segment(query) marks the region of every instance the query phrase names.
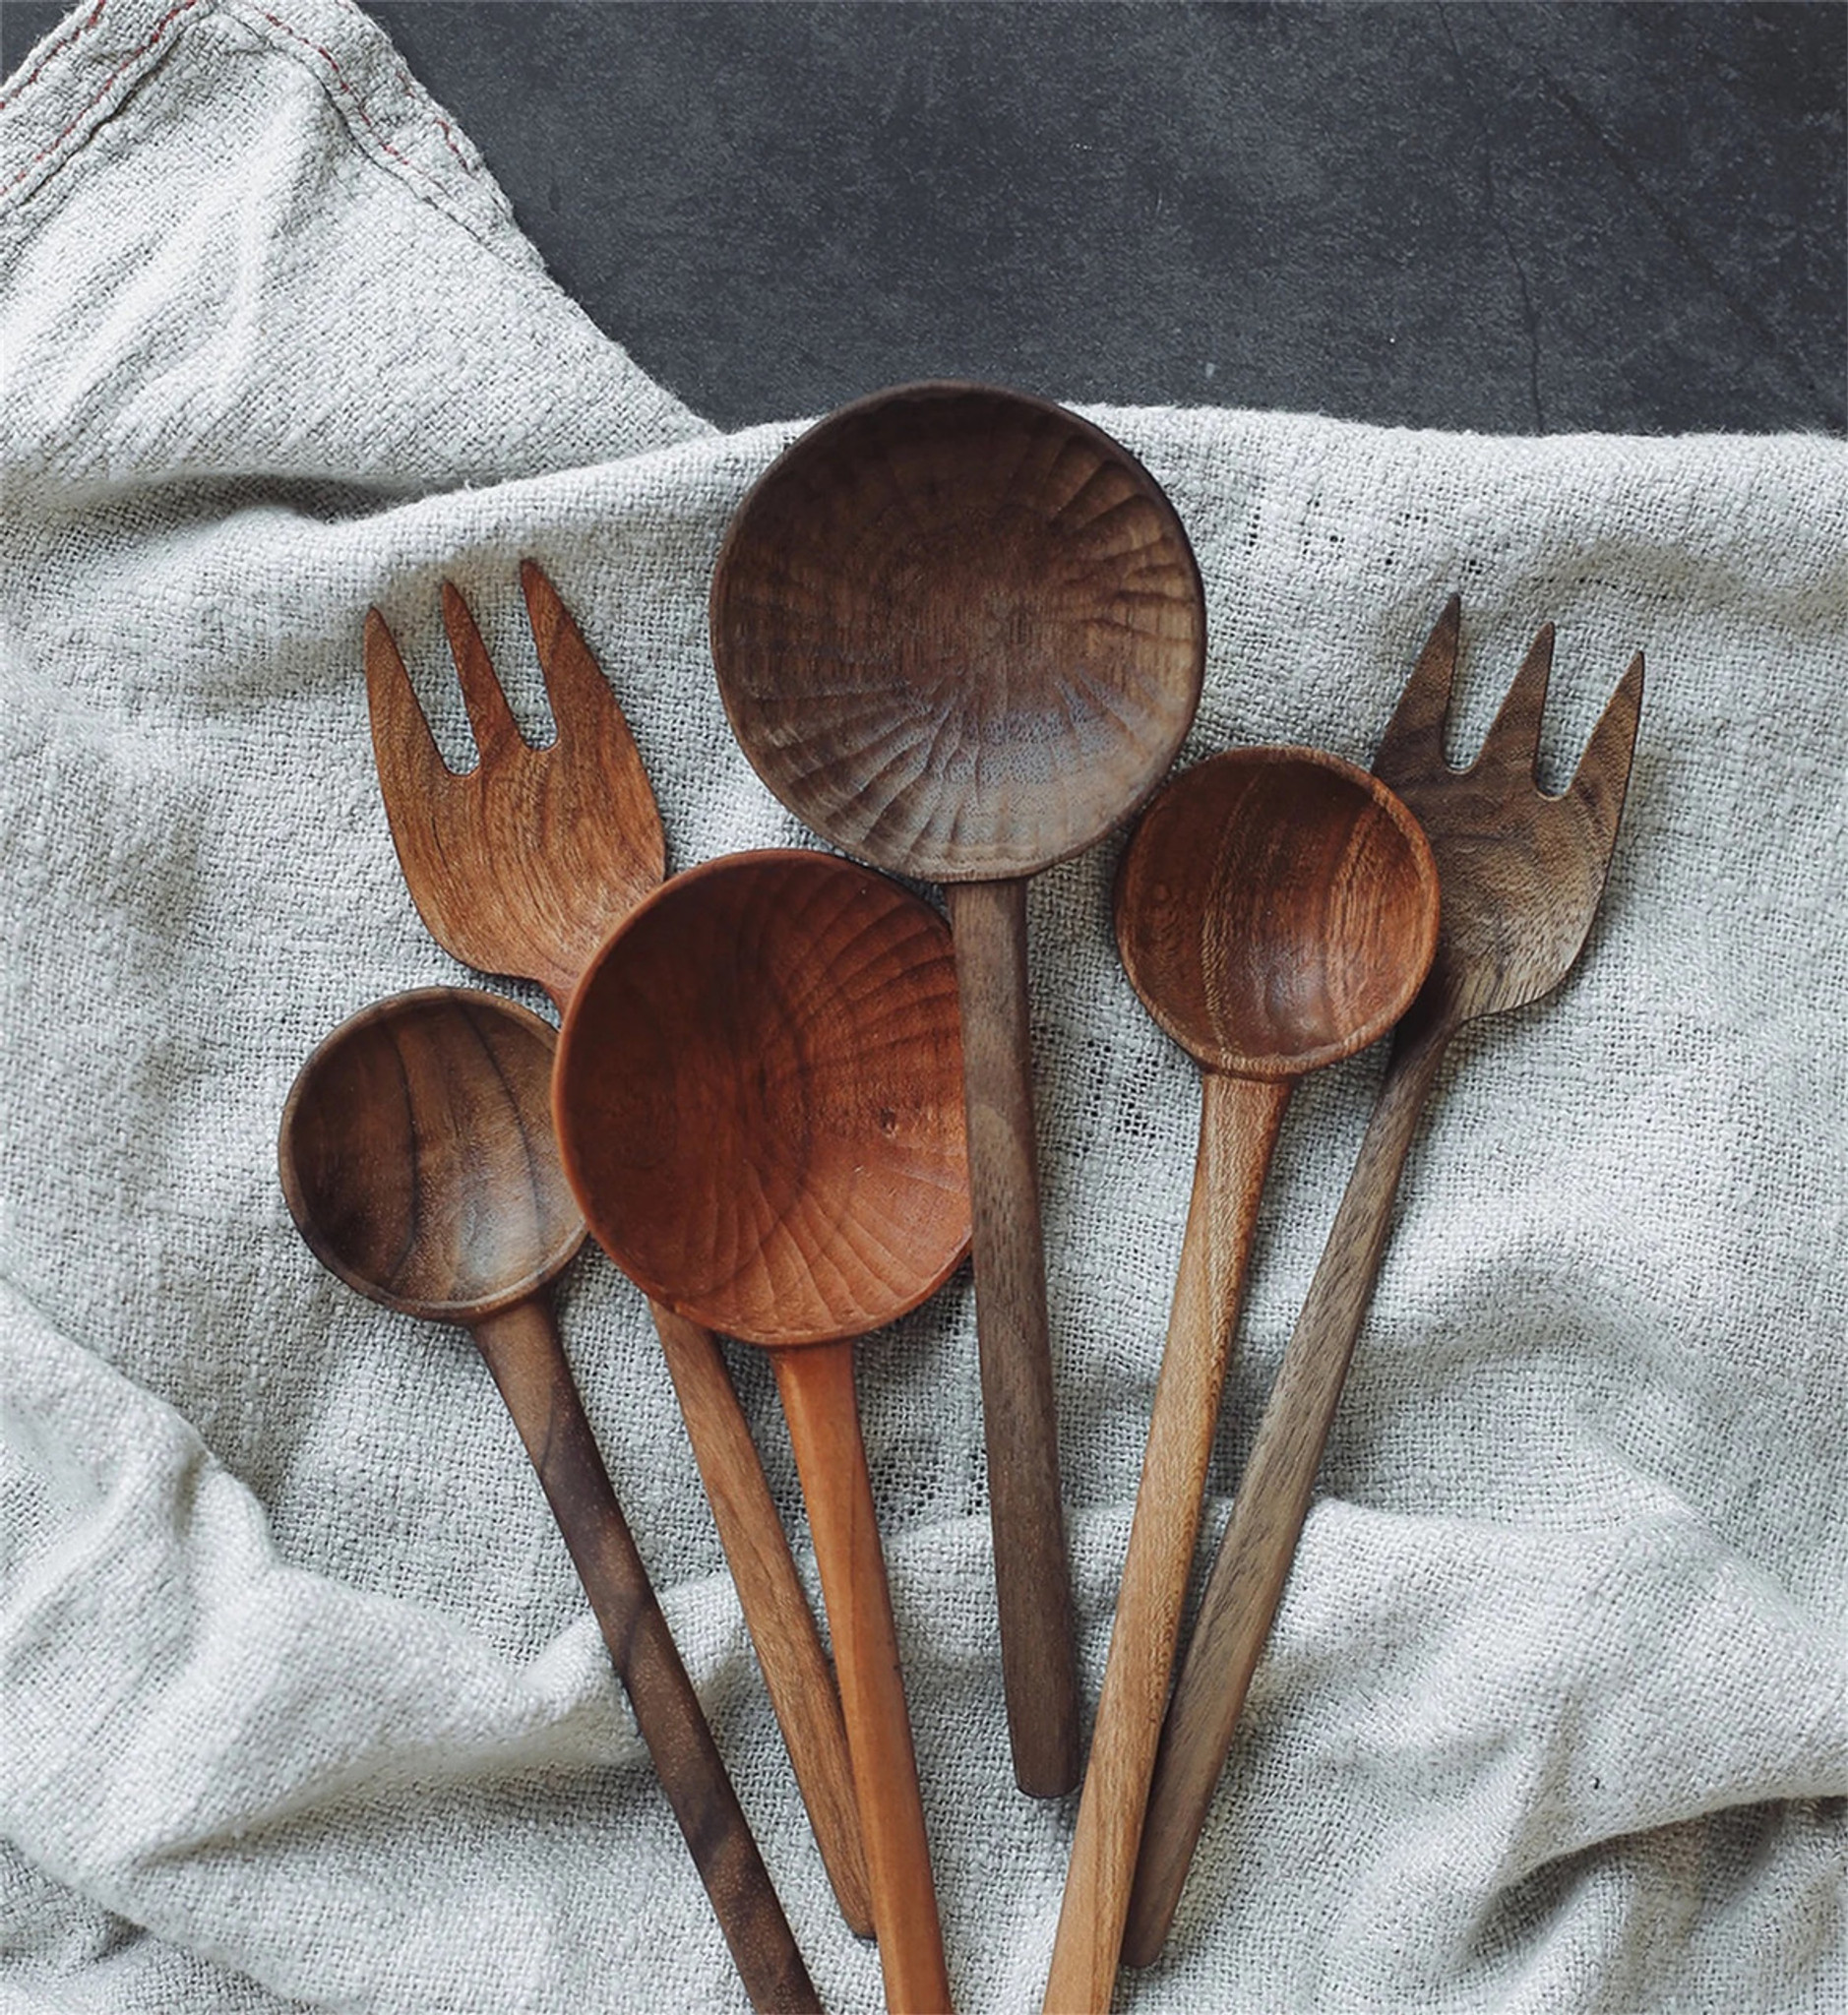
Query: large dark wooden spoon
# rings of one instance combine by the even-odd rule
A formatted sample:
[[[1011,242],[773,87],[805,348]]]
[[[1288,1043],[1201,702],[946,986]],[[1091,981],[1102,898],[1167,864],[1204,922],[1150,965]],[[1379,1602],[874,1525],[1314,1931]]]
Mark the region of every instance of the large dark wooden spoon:
[[[944,2011],[951,1999],[891,1604],[856,1407],[851,1339],[917,1307],[949,1277],[968,1246],[969,1214],[955,987],[949,934],[935,911],[887,879],[823,853],[778,851],[726,857],[676,879],[633,912],[586,970],[565,1019],[554,1077],[554,1119],[566,1173],[595,1237],[651,1299],[689,1319],[770,1349],[810,1519],[846,1722],[888,2003],[893,2010]]]
[[[1333,757],[1301,748],[1235,749],[1188,770],[1154,800],[1125,854],[1115,890],[1116,929],[1125,969],[1151,1015],[1201,1065],[1202,1097],[1199,1152],[1182,1256],[1044,2005],[1049,2015],[1104,2015],[1110,2004],[1222,1393],[1263,1182],[1282,1114],[1297,1077],[1364,1050],[1400,1018],[1424,980],[1437,946],[1439,892],[1433,854],[1411,814],[1379,779]]]
[[[844,408],[799,439],[765,474],[737,512],[718,561],[711,593],[711,642],[723,702],[745,753],[777,798],[834,844],[886,870],[947,885],[961,1000],[973,1205],[975,1285],[1003,1666],[1016,1780],[1029,1795],[1062,1796],[1078,1778],[1078,1721],[1073,1615],[1061,1501],[1031,1092],[1025,939],[1025,878],[1085,849],[1139,807],[1171,764],[1197,709],[1206,628],[1199,573],[1181,522],[1157,484],[1120,445],[1068,410],[1012,393],[953,384],[904,387]]]
[[[557,1336],[548,1288],[581,1247],[585,1228],[561,1172],[551,1132],[549,1093],[555,1039],[549,1026],[528,1011],[481,993],[437,988],[396,997],[355,1015],[319,1045],[298,1075],[281,1120],[278,1158],[283,1193],[306,1242],[330,1269],[357,1291],[402,1313],[470,1329],[528,1451],[582,1579],[643,1735],[755,2008],[767,2011],[820,2011],[820,2002],[619,1507]]]

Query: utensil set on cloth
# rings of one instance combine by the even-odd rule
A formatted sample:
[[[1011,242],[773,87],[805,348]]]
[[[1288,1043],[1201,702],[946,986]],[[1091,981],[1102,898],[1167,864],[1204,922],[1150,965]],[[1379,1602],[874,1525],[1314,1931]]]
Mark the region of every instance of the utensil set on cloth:
[[[1201,1066],[1201,1130],[1193,1197],[1044,2007],[1107,2010],[1120,1959],[1144,1966],[1161,1948],[1287,1573],[1382,1253],[1400,1169],[1448,1041],[1466,1020],[1537,1000],[1571,969],[1599,901],[1627,787],[1643,673],[1631,665],[1561,797],[1538,791],[1533,768],[1553,639],[1543,630],[1468,771],[1443,754],[1459,608],[1444,611],[1368,772],[1307,748],[1228,750],[1161,785],[1195,718],[1207,641],[1201,580],[1180,519],[1154,480],[1106,434],[1053,404],[986,388],[926,384],[848,405],[792,444],[742,503],[715,566],[709,617],[718,688],[738,741],[772,793],[845,855],[787,849],[724,857],[668,880],[659,812],[616,698],[549,579],[528,561],[521,582],[558,734],[542,751],[524,742],[466,603],[446,584],[442,610],[479,759],[465,776],[444,763],[384,619],[368,616],[365,660],[378,774],[405,882],[432,936],[467,966],[537,982],[562,1012],[562,1030],[487,993],[434,988],[377,1003],[329,1035],[303,1068],[283,1112],[278,1162],[287,1202],[309,1246],[342,1280],[396,1310],[470,1329],[537,1471],[753,2004],[766,2011],[821,2005],[605,1473],[553,1322],[548,1288],[589,1232],[647,1295],[742,1610],[842,1918],[877,1943],[892,2010],[948,2010],[952,1999],[893,1621],[858,1418],[852,1341],[925,1302],[972,1250],[1005,1702],[1016,1782],[1038,1798],[1073,1792],[1083,1760],[1039,1212],[1028,1033],[1024,882],[1144,810],[1115,884],[1115,925],[1124,970],[1152,1017]],[[1169,1697],[1217,1417],[1263,1176],[1292,1084],[1397,1028],[1384,1089],[1266,1410]],[[832,1669],[714,1332],[769,1351],[808,1511],[834,1658]],[[950,922],[896,881],[944,884]]]

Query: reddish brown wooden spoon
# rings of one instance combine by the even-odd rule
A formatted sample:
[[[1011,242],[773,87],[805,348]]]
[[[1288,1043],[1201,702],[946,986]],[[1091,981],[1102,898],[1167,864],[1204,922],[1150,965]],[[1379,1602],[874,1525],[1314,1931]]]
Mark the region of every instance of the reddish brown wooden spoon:
[[[1157,484],[1119,444],[1064,408],[1010,393],[955,384],[905,387],[844,408],[799,439],[763,477],[736,515],[715,569],[710,638],[722,696],[740,744],[772,792],[832,842],[889,871],[947,884],[961,1000],[973,1201],[975,1284],[1003,1666],[1016,1779],[1029,1795],[1062,1796],[1078,1778],[1078,1723],[1074,1628],[1062,1514],[1031,1094],[1025,946],[1025,878],[1086,848],[1139,807],[1168,768],[1194,716],[1202,678],[1205,623],[1199,573],[1181,523]]]
[[[633,913],[586,971],[564,1021],[555,1075],[554,1118],[566,1173],[596,1238],[651,1299],[693,1321],[770,1348],[808,1510],[835,1654],[889,2006],[894,2010],[947,2010],[949,1985],[891,1605],[855,1402],[851,1339],[917,1307],[949,1277],[968,1246],[969,1212],[955,975],[948,933],[936,912],[885,878],[821,853],[782,851],[727,857],[676,879]]]
[[[277,1162],[287,1203],[308,1245],[334,1273],[360,1292],[407,1314],[469,1327],[532,1459],[754,2006],[765,2011],[819,2011],[820,2003],[612,1490],[556,1333],[548,1288],[583,1244],[584,1226],[560,1170],[549,1120],[553,1031],[530,1012],[483,994],[441,988],[399,996],[356,1015],[320,1044],[294,1082],[281,1123]]]
[[[1201,1123],[1192,1203],[1044,2004],[1049,2015],[1105,2015],[1110,2003],[1219,1408],[1260,1198],[1281,1116],[1296,1077],[1367,1048],[1401,1016],[1427,975],[1438,939],[1438,882],[1430,847],[1407,809],[1375,777],[1333,757],[1299,748],[1232,750],[1186,772],[1152,803],[1125,855],[1115,890],[1116,929],[1124,967],[1151,1015],[1202,1068]]]

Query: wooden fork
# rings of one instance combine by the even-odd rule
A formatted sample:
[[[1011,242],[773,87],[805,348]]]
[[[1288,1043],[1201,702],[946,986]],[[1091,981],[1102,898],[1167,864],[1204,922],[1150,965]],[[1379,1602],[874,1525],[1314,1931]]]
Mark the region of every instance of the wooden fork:
[[[1259,1430],[1169,1707],[1148,1806],[1122,1956],[1131,1966],[1152,1964],[1165,1940],[1255,1668],[1274,1617],[1306,1516],[1313,1484],[1381,1262],[1400,1172],[1447,1045],[1465,1021],[1530,1004],[1557,986],[1577,959],[1601,896],[1627,792],[1642,693],[1643,659],[1636,655],[1592,733],[1569,789],[1555,798],[1537,790],[1534,765],[1555,638],[1550,624],[1538,634],[1471,767],[1459,773],[1445,759],[1444,734],[1459,642],[1460,603],[1453,596],[1427,641],[1384,738],[1373,768],[1422,823],[1438,863],[1442,909],[1438,952],[1428,980],[1399,1028],[1380,1098]]]
[[[663,825],[636,745],[611,687],[549,578],[529,560],[520,576],[557,733],[552,746],[535,750],[523,739],[467,603],[452,582],[442,584],[443,617],[480,761],[460,776],[442,760],[391,631],[376,608],[367,613],[365,658],[374,752],[394,842],[413,901],[435,941],[465,965],[536,981],[563,1012],[585,968],[608,933],[664,879]],[[874,1928],[844,1722],[834,1680],[752,1436],[715,1340],[708,1331],[650,1303],[691,1442],[765,1679],[839,1909],[857,1936]]]

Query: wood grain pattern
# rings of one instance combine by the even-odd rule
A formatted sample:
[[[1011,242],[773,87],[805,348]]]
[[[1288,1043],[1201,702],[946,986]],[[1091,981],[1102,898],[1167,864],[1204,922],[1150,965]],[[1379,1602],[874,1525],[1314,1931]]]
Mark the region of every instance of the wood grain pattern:
[[[435,940],[462,961],[480,970],[533,979],[563,1010],[579,975],[611,925],[660,883],[665,870],[663,827],[632,733],[609,685],[553,584],[534,563],[525,562],[521,577],[558,736],[548,748],[529,748],[521,735],[467,603],[453,583],[443,583],[443,618],[480,757],[475,768],[461,776],[449,769],[435,744],[392,634],[376,608],[367,614],[365,652],[373,745],[392,834],[411,896]]]
[[[663,826],[635,743],[613,692],[550,579],[530,560],[520,571],[529,621],[557,730],[553,745],[537,751],[523,741],[466,600],[450,582],[443,587],[444,624],[479,748],[476,769],[458,777],[443,764],[391,632],[376,609],[367,618],[365,655],[374,750],[391,829],[410,893],[434,938],[464,963],[536,981],[563,1011],[587,961],[614,924],[662,882],[665,864]],[[857,1935],[871,1936],[871,1914],[845,1733],[833,1679],[747,1424],[714,1338],[682,1319],[665,1328],[655,1313],[675,1390],[766,1683],[841,1914]]]
[[[948,889],[962,1026],[978,1342],[1003,1675],[1016,1781],[1029,1797],[1062,1797],[1078,1781],[1080,1739],[1076,1680],[1076,1625],[1065,1543],[1032,1100],[1026,959],[1025,883],[1015,882],[951,884]]]
[[[773,1352],[775,1374],[803,1488],[832,1632],[850,1743],[862,1801],[888,2008],[895,2015],[944,2015],[952,2000],[904,1692],[895,1628],[857,1412],[851,1342]]]
[[[581,1246],[584,1228],[558,1169],[548,1111],[554,1034],[538,1017],[487,995],[430,989],[386,1001],[342,1025],[309,1059],[291,1091],[281,1126],[277,1163],[291,1212],[316,1255],[357,1290],[410,1314],[470,1327],[532,1460],[754,2007],[768,2011],[819,2011],[820,2003],[612,1490],[556,1334],[548,1285]]]
[[[1152,1964],[1165,1940],[1250,1682],[1287,1581],[1325,1443],[1383,1255],[1400,1172],[1449,1038],[1469,1019],[1532,1003],[1557,985],[1576,960],[1599,903],[1627,790],[1642,695],[1642,657],[1635,657],[1591,736],[1570,788],[1555,798],[1536,789],[1535,759],[1554,641],[1550,627],[1539,634],[1472,766],[1459,773],[1447,763],[1443,740],[1459,641],[1460,604],[1452,598],[1427,643],[1381,746],[1375,769],[1413,810],[1429,837],[1443,885],[1443,920],[1431,975],[1399,1029],[1386,1081],[1315,1278],[1289,1343],[1208,1581],[1163,1732],[1123,1947],[1128,1964]]]
[[[560,1168],[546,1118],[555,1034],[539,1017],[491,996],[461,989],[429,989],[393,997],[351,1017],[320,1045],[295,1078],[281,1121],[278,1168],[285,1198],[305,1241],[328,1268],[360,1294],[421,1319],[468,1325],[495,1310],[536,1296],[568,1265],[584,1241],[585,1224]]]
[[[1407,806],[1374,776],[1324,752],[1293,747],[1232,749],[1184,772],[1149,806],[1123,859],[1113,899],[1118,943],[1126,973],[1152,1018],[1204,1069],[1260,1079],[1291,1079],[1357,1053],[1390,1029],[1415,996],[1432,963],[1439,931],[1438,870],[1429,843]]]
[[[944,919],[895,884],[840,858],[798,849],[726,856],[680,875],[632,913],[586,970],[561,1032],[553,1104],[565,1170],[593,1232],[650,1298],[693,1321],[762,1345],[829,1342],[891,1322],[932,1295],[961,1261],[970,1232],[955,966]]]
[[[1014,883],[1083,849],[1129,817],[1164,774],[1194,718],[1203,670],[1204,610],[1197,565],[1178,518],[1146,470],[1105,434],[1060,406],[966,384],[905,386],[843,408],[797,440],[746,497],[728,532],[714,575],[709,617],[720,693],[741,745],[770,790],[834,844],[892,871],[952,885]],[[1035,1157],[1024,1035],[976,1032],[968,1109],[977,1119],[975,1253],[985,1399],[999,1394],[1008,1416],[990,1429],[991,1502],[1016,1779],[1031,1794],[1057,1795],[1077,1781],[1078,1705],[1035,1200],[1025,1191],[1012,1209],[993,1200]],[[985,932],[1015,965],[975,975],[976,950],[963,953],[965,1001],[1009,1001],[1020,934]],[[1050,1573],[1068,1584],[1048,1601],[1026,1597]],[[1020,1083],[1002,1093],[995,1072],[1009,1058]],[[958,920],[990,911],[956,898]]]
[[[709,621],[720,691],[738,740],[771,790],[821,834],[883,869],[940,882],[1015,880],[1083,850],[1128,816],[1165,774],[1195,714],[1203,663],[1204,616],[1197,567],[1181,524],[1158,485],[1118,443],[1062,407],[1008,392],[958,384],[903,387],[846,406],[799,439],[764,475],[733,518],[713,578]]]
[[[954,961],[943,919],[896,885],[830,855],[783,851],[722,858],[675,880],[632,914],[587,970],[565,1020],[554,1080],[554,1117],[567,1175],[596,1238],[652,1299],[694,1321],[773,1349],[833,1635],[889,2006],[894,2009],[945,2009],[949,1994],[923,1814],[844,1339],[896,1319],[943,1284],[968,1247],[969,1205]]]
[[[1367,1047],[1404,1010],[1430,970],[1438,925],[1438,877],[1429,846],[1405,807],[1365,771],[1316,751],[1285,749],[1233,750],[1184,773],[1152,803],[1124,857],[1116,886],[1116,928],[1125,968],[1152,1016],[1202,1066],[1201,1127],[1193,1197],[1044,2005],[1049,2015],[1108,2011],[1253,1232],[1277,1128],[1296,1077]]]
[[[875,1930],[845,1722],[836,1682],[789,1548],[789,1542],[717,1342],[710,1331],[652,1302],[650,1308],[694,1453],[809,1817],[842,1916],[857,1937],[872,1938]]]
[[[1110,2006],[1147,1795],[1169,1683],[1260,1196],[1289,1085],[1205,1073],[1199,1155],[1173,1309],[1150,1417],[1146,1445],[1043,2003],[1047,2015],[1103,2014]]]
[[[477,1323],[474,1335],[533,1462],[636,1715],[637,1724],[720,1922],[754,2007],[781,2010],[820,2010],[818,1999],[704,1714],[614,1495],[546,1304],[532,1300],[496,1313]]]

